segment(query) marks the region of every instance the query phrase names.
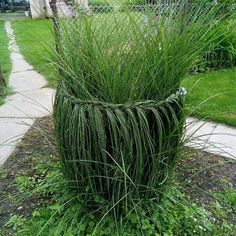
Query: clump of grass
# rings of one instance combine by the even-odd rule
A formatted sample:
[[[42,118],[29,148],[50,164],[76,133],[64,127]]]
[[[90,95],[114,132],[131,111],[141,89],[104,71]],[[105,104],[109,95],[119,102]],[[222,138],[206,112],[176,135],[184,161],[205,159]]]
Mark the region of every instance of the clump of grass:
[[[212,29],[217,22],[211,20],[207,23],[207,19],[212,18],[216,10],[212,7],[206,10],[194,8],[194,12],[189,11],[188,15],[184,19],[179,8],[172,6],[167,9],[164,15],[160,15],[159,8],[144,8],[140,13],[132,12],[127,9],[122,12],[113,12],[106,14],[93,12],[91,16],[83,15],[79,15],[79,18],[74,20],[61,21],[62,40],[60,54],[60,66],[63,72],[62,79],[69,93],[82,100],[86,100],[90,99],[113,103],[123,103],[135,101],[154,100],[162,100],[175,93],[189,68],[194,62],[204,48],[218,36]],[[205,11],[200,16],[198,14],[201,10]],[[182,25],[185,25],[183,30]]]
[[[3,102],[3,100],[6,95],[7,94],[9,93],[8,88],[6,88],[11,68],[10,55],[8,48],[8,44],[7,35],[4,28],[4,21],[0,20],[0,106]]]
[[[183,18],[183,10],[177,6],[167,8],[164,13],[160,14],[159,8],[152,8],[148,7],[137,13],[124,8],[120,11],[105,13],[92,12],[88,15],[78,13],[79,17],[72,20],[64,19],[59,22],[61,26],[57,65],[61,73],[54,108],[54,116],[58,146],[64,172],[69,181],[71,188],[78,193],[85,192],[89,202],[97,203],[97,199],[105,205],[110,206],[107,214],[116,210],[124,212],[134,208],[145,199],[156,199],[160,201],[175,163],[180,145],[183,127],[183,102],[180,92],[176,93],[184,76],[206,46],[219,35],[215,29],[216,19],[219,15],[219,8],[210,6],[193,10],[189,9],[188,13]]]
[[[83,100],[90,99],[113,103],[122,103],[135,101],[152,100],[161,100],[166,98],[177,91],[181,81],[189,68],[195,61],[204,46],[215,38],[215,34],[210,33],[215,22],[210,21],[206,22],[205,16],[199,17],[191,14],[192,23],[188,24],[183,32],[180,31],[183,18],[178,14],[177,9],[167,9],[166,16],[159,15],[153,10],[146,9],[143,13],[134,13],[127,10],[123,12],[104,14],[100,14],[92,13],[92,16],[80,15],[79,18],[72,21],[69,20],[61,22],[62,36],[60,55],[60,66],[63,71],[62,79],[69,93]]]

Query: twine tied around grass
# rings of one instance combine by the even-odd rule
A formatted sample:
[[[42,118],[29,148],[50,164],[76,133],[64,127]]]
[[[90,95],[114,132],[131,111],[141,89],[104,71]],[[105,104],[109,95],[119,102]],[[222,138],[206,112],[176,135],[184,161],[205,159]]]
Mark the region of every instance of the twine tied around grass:
[[[96,100],[83,100],[71,95],[65,87],[66,86],[62,86],[60,90],[65,98],[69,99],[72,104],[89,105],[96,106],[100,106],[106,108],[113,109],[111,110],[117,109],[121,109],[121,110],[125,109],[136,108],[136,107],[143,108],[156,107],[161,106],[165,104],[172,103],[174,103],[179,100],[181,101],[185,100],[187,93],[186,89],[182,87],[179,88],[176,93],[172,94],[167,98],[163,100],[160,101],[150,100],[143,101],[129,102],[122,104],[117,104]]]

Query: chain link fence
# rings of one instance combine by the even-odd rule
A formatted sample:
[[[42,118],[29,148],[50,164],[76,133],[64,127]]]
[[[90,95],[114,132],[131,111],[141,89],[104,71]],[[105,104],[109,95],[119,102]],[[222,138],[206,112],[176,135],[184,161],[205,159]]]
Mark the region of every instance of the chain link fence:
[[[231,14],[236,11],[236,4],[228,4],[204,3],[206,4],[200,3],[176,3],[172,1],[164,1],[159,4],[141,4],[135,5],[127,4],[123,5],[113,4],[91,5],[87,6],[77,5],[72,1],[67,1],[57,0],[56,5],[57,13],[59,17],[76,17],[82,14],[86,14],[90,16],[93,14],[110,13],[118,13],[126,11],[139,13],[144,14],[148,11],[152,11],[154,13],[158,16],[167,16],[177,14],[181,11],[184,14],[193,15],[197,15],[201,16],[201,12],[211,11],[212,9],[216,8],[220,9],[218,14],[225,17]],[[51,4],[51,8],[55,5]]]
[[[101,27],[103,35],[107,34],[106,29],[117,23],[118,18],[126,17],[127,21],[123,26],[123,31],[130,27],[129,16],[136,21],[132,26],[138,25],[141,30],[145,30],[145,38],[152,38],[153,35],[157,34],[159,25],[163,22],[169,25],[169,29],[173,31],[173,28],[181,33],[186,29],[187,31],[192,23],[200,22],[200,24],[204,24],[202,21],[211,19],[211,24],[213,24],[218,27],[218,31],[221,31],[222,37],[217,39],[213,40],[207,49],[205,49],[205,54],[195,62],[194,66],[190,69],[190,73],[207,70],[212,68],[215,69],[223,67],[229,67],[236,64],[236,44],[232,45],[232,41],[235,36],[231,36],[232,26],[220,24],[221,21],[228,22],[227,18],[234,19],[235,10],[236,10],[235,4],[200,4],[192,3],[178,4],[170,3],[172,4],[140,5],[94,5],[87,7],[85,7],[74,5],[72,1],[57,1],[55,5],[51,5],[54,9],[55,18],[58,19],[54,28],[58,37],[65,32],[65,29],[60,32],[60,21],[64,23],[64,19],[68,19],[68,18],[76,24],[84,17],[89,17],[94,25],[96,22],[97,32]],[[118,30],[114,28],[118,34],[123,35]],[[175,22],[176,27],[172,27],[173,22]],[[56,42],[60,42],[59,37]],[[123,47],[128,50],[127,46]],[[209,14],[209,18],[205,16]],[[204,23],[209,24],[210,22],[206,22]]]

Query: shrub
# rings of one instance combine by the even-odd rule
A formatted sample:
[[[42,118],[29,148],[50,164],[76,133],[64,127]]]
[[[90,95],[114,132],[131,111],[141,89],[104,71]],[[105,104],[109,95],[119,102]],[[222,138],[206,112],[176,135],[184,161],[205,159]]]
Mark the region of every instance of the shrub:
[[[216,13],[220,13],[218,7],[200,8],[196,11],[190,12],[183,18],[182,10],[172,5],[161,15],[157,15],[156,9],[148,6],[143,8],[142,12],[131,12],[127,9],[121,11],[113,11],[107,14],[91,12],[87,16],[79,13],[79,17],[72,20],[64,19],[59,22],[61,26],[61,40],[59,44],[58,66],[61,72],[61,76],[56,96],[54,110],[54,116],[59,153],[65,175],[69,179],[70,187],[77,193],[86,193],[86,197],[92,206],[98,203],[107,205],[117,213],[126,212],[144,199],[151,199],[155,198],[159,201],[163,195],[167,181],[171,175],[177,156],[181,140],[183,124],[183,103],[179,87],[182,79],[205,47],[219,36],[218,31],[214,29]]]
[[[212,41],[210,45],[205,49],[202,58],[200,58],[196,66],[191,70],[198,71],[202,71],[216,69],[232,67],[236,65],[236,35],[234,31],[235,25],[234,21],[225,21],[221,23],[220,23],[218,27],[218,31],[221,32],[219,37]]]
[[[234,66],[236,61],[236,35],[232,30],[229,24],[223,24],[219,26],[219,29],[222,33],[221,37],[210,45],[209,50],[206,54],[205,56],[207,64],[207,67],[221,68],[225,68]]]

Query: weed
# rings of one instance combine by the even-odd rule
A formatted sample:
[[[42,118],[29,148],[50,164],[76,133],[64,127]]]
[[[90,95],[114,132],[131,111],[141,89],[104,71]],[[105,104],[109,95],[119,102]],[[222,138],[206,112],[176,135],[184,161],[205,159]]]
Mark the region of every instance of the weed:
[[[15,178],[15,182],[17,186],[21,192],[31,189],[35,186],[35,179],[33,177],[23,176],[19,176]]]
[[[24,226],[26,222],[26,218],[25,218],[22,216],[17,215],[13,215],[9,220],[4,226],[5,227],[9,227],[13,229],[15,231],[20,231]]]

